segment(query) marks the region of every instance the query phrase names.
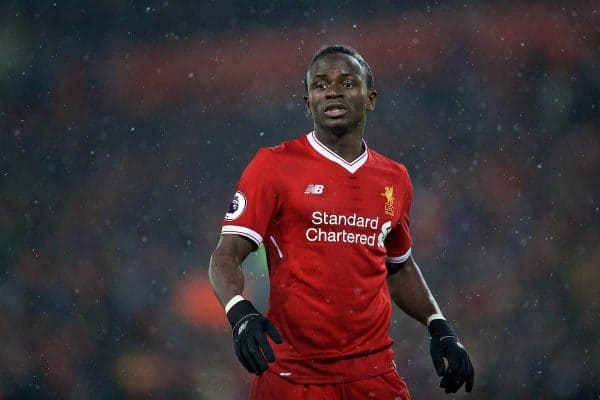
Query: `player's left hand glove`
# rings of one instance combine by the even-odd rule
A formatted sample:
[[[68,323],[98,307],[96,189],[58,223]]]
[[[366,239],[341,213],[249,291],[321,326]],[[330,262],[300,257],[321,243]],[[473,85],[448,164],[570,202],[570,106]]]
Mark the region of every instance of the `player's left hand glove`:
[[[448,322],[443,319],[435,319],[430,322],[428,328],[430,335],[430,350],[432,359],[438,376],[442,377],[440,387],[445,389],[445,393],[456,393],[464,383],[466,392],[471,392],[474,381],[474,370],[469,357],[464,347],[458,340],[456,333]],[[448,365],[445,364],[444,357],[447,361]]]

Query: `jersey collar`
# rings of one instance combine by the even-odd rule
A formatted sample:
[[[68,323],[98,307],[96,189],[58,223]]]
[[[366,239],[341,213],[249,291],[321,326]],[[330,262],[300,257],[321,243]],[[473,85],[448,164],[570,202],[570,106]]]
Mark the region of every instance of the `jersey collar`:
[[[314,131],[313,131],[309,133],[308,132],[307,137],[308,141],[315,151],[316,151],[324,157],[334,162],[342,167],[351,173],[356,172],[361,166],[365,164],[368,158],[368,148],[366,142],[362,140],[365,150],[356,159],[351,162],[348,162],[328,148],[318,140],[316,136]]]

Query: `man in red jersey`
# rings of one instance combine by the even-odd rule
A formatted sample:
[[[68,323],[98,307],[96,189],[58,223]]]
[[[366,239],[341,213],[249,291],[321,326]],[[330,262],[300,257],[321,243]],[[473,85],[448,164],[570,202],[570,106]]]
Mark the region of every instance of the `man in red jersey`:
[[[248,371],[255,374],[250,395],[250,400],[351,399],[410,399],[409,393],[393,362],[392,340],[388,334],[391,316],[391,298],[406,313],[429,328],[431,353],[435,368],[447,393],[456,392],[464,383],[467,391],[472,390],[474,372],[468,355],[451,326],[444,318],[411,254],[412,241],[409,228],[409,213],[413,194],[410,178],[405,167],[368,148],[363,139],[367,113],[375,108],[377,94],[373,87],[373,75],[369,66],[356,51],[346,46],[328,46],[320,50],[311,61],[306,76],[306,105],[314,121],[314,131],[274,147],[260,149],[243,173],[223,225],[220,240],[211,258],[209,272],[213,289],[224,307],[232,327],[235,351],[240,361]],[[261,245],[265,245],[270,279],[269,309],[265,316],[241,296],[244,284],[241,266],[244,259]]]

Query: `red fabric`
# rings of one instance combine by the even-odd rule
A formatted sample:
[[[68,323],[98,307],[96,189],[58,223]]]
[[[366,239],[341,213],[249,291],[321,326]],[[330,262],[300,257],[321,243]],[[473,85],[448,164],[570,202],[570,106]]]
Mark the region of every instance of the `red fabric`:
[[[373,376],[391,371],[393,354],[389,349],[393,342],[388,334],[391,315],[391,305],[386,280],[386,256],[396,257],[408,254],[412,243],[407,222],[412,195],[412,187],[405,167],[369,149],[353,163],[342,163],[307,135],[268,149],[261,149],[242,175],[237,188],[236,202],[230,208],[223,226],[223,233],[240,234],[260,243],[261,237],[266,247],[270,282],[270,306],[267,316],[281,333],[284,343],[274,346],[276,361],[272,366],[276,371],[286,373],[292,381],[306,383],[333,383]]]
[[[268,370],[261,375],[253,378],[249,400],[350,400],[354,399],[393,400],[410,400],[410,395],[404,380],[395,370],[385,374],[370,378],[343,383],[318,385],[302,384],[296,384],[288,381]]]

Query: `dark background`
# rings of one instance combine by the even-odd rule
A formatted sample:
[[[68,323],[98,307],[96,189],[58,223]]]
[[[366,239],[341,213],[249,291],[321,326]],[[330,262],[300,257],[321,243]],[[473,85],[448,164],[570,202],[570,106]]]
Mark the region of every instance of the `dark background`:
[[[232,1],[207,2],[129,1],[80,2],[74,1],[2,1],[0,14],[0,398],[112,398],[244,399],[249,379],[234,357],[229,326],[208,284],[207,265],[237,179],[258,148],[302,135],[313,128],[304,111],[302,78],[309,60],[322,44],[340,42],[355,46],[372,66],[379,95],[377,108],[369,117],[366,139],[371,147],[408,166],[415,188],[411,225],[415,242],[413,252],[447,317],[452,320],[476,367],[475,393],[454,397],[474,399],[600,399],[600,271],[598,173],[600,165],[600,3],[592,2],[529,1],[512,6],[500,1],[464,2],[400,2]],[[426,329],[396,310],[391,331],[399,373],[405,377],[415,399],[445,399],[429,357]],[[246,261],[247,295],[264,310],[268,287],[263,255],[259,252]]]

